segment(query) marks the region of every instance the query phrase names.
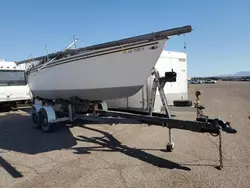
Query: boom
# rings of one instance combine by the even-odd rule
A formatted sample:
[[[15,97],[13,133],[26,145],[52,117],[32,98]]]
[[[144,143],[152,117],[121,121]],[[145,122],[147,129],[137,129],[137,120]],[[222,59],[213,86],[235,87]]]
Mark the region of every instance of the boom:
[[[104,43],[76,49],[67,49],[67,51],[61,51],[49,54],[45,56],[35,57],[37,58],[32,58],[32,61],[40,61],[47,58],[47,57],[50,59],[54,58],[63,54],[65,55],[78,53],[95,50],[99,50],[100,49],[113,47],[123,45],[130,43],[132,43],[144,41],[152,41],[164,39],[168,38],[170,36],[178,35],[188,33],[192,31],[192,27],[189,25],[186,26],[170,29],[146,34],[133,37]],[[16,62],[16,64],[22,64],[27,62],[27,60],[23,60],[23,61]]]

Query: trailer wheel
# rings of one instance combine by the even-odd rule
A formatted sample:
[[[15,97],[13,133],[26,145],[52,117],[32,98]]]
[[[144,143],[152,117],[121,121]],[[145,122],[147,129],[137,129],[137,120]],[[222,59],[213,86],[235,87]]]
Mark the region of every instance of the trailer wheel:
[[[40,118],[41,129],[45,132],[50,132],[52,128],[52,124],[48,122],[48,117],[46,112],[43,108],[41,111]]]
[[[39,115],[40,113],[38,111],[40,107],[41,106],[37,106],[33,105],[31,111],[31,119],[33,123],[33,127],[39,129],[41,127],[40,124],[40,119]]]
[[[166,148],[168,152],[172,152],[174,148],[174,144],[172,143],[168,143],[166,147]]]

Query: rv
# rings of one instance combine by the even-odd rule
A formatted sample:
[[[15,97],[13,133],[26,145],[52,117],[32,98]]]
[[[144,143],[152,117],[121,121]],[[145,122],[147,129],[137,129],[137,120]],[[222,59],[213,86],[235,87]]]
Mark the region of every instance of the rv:
[[[155,67],[159,72],[160,76],[164,76],[165,72],[173,71],[177,73],[177,78],[176,82],[169,82],[165,84],[164,89],[165,94],[169,105],[174,106],[174,101],[183,100],[188,100],[188,92],[187,69],[187,54],[182,52],[176,52],[163,50],[159,58],[156,63]],[[149,106],[149,102],[153,81],[153,77],[151,74],[146,81],[143,87],[134,95],[127,98],[123,98],[108,100],[106,101],[109,106],[115,108],[130,108],[134,109],[147,110]],[[157,112],[162,110],[162,104],[159,91],[157,89],[154,107],[154,111]]]
[[[31,101],[32,97],[32,95],[26,81],[25,74],[25,65],[21,65],[17,66],[14,62],[8,62],[2,59],[0,59],[0,106],[5,105],[7,105],[11,107],[13,106],[14,107],[21,103],[23,104]]]

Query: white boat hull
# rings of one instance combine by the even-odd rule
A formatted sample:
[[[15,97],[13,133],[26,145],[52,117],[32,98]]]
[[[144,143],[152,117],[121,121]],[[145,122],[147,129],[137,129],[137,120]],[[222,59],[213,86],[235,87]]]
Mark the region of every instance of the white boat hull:
[[[87,56],[86,55],[79,55],[58,60],[49,65],[46,66],[40,70],[33,70],[28,73],[27,81],[34,97],[38,97],[46,99],[62,99],[67,100],[72,97],[78,97],[84,100],[105,100],[128,97],[133,95],[139,91],[149,76],[153,67],[154,67],[164,48],[165,47],[166,39],[163,40],[131,45],[125,48],[121,48],[114,50],[110,49],[100,52],[93,53]]]

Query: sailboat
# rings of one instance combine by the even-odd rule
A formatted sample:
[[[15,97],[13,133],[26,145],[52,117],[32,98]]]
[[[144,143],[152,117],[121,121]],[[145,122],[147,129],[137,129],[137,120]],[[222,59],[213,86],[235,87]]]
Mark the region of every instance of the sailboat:
[[[124,98],[130,97],[140,90],[149,76],[165,46],[169,36],[184,34],[192,31],[192,28],[189,24],[188,26],[180,27],[146,34],[120,40],[95,45],[91,46],[73,49],[67,48],[65,50],[35,58],[16,62],[16,64],[29,63],[30,67],[26,70],[27,81],[33,96],[45,100],[54,100],[59,99],[69,101],[74,98],[84,101],[103,101],[111,99]]]

